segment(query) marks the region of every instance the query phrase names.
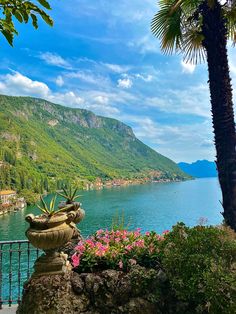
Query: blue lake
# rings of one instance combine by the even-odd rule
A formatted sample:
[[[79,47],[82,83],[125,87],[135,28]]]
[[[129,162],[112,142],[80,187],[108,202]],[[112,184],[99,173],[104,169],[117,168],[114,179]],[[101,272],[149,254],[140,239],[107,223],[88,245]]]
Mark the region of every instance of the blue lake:
[[[208,223],[213,225],[221,223],[223,217],[220,213],[222,209],[220,202],[221,198],[221,194],[217,178],[203,178],[184,182],[166,183],[155,183],[143,185],[124,186],[104,189],[96,191],[81,191],[82,196],[81,200],[83,207],[86,211],[86,216],[84,220],[80,225],[81,232],[85,237],[100,228],[111,228],[113,218],[119,214],[124,213],[125,224],[128,224],[130,229],[141,227],[143,232],[150,230],[154,230],[158,232],[169,229],[180,220],[190,226],[197,224],[202,217],[207,219]],[[0,217],[0,240],[8,240],[25,239],[25,231],[28,225],[24,220],[25,215],[31,212],[35,213],[39,213],[35,206],[31,206],[24,210],[6,215]],[[49,195],[46,199],[47,201],[52,197]]]

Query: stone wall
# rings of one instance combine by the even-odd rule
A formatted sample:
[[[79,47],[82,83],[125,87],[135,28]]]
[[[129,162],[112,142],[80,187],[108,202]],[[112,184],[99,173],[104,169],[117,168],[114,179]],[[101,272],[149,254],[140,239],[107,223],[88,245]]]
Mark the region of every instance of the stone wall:
[[[70,314],[74,313],[93,314],[116,314],[121,313],[148,314],[171,313],[171,311],[164,310],[167,303],[165,299],[165,294],[161,293],[167,284],[166,277],[162,270],[148,269],[135,265],[129,273],[113,270],[107,270],[96,273],[85,273],[79,274],[72,271],[62,275],[44,276],[32,278],[25,284],[24,289],[23,300],[17,311],[18,314]]]

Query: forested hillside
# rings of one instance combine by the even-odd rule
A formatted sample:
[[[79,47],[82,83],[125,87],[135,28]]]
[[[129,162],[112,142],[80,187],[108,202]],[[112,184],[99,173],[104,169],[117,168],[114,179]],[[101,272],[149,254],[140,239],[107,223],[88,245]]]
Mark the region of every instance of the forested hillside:
[[[11,187],[19,190],[28,189],[37,193],[61,188],[62,185],[72,181],[82,185],[86,181],[95,181],[97,177],[104,181],[116,178],[128,179],[150,177],[154,179],[162,178],[183,179],[187,177],[174,162],[152,150],[135,137],[131,128],[119,121],[113,119],[97,116],[90,111],[65,107],[50,103],[44,100],[26,97],[0,96],[0,168],[1,172],[0,183],[0,188]]]

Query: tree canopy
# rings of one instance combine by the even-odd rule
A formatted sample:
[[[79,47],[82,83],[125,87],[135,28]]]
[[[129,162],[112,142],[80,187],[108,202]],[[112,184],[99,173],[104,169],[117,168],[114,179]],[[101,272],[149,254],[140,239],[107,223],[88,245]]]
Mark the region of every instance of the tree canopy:
[[[12,47],[13,44],[14,35],[18,35],[15,25],[16,20],[21,23],[26,23],[31,22],[34,28],[37,29],[38,27],[38,18],[41,17],[48,25],[53,26],[53,21],[51,17],[44,10],[51,10],[50,4],[45,0],[25,1],[27,0],[0,0],[0,10],[2,14],[0,21],[0,31],[5,38]]]
[[[174,52],[180,52],[184,54],[184,59],[188,62],[196,63],[198,62],[205,61],[205,50],[203,46],[204,37],[202,30],[203,21],[202,10],[202,4],[207,3],[210,8],[213,8],[218,0],[159,0],[159,9],[152,21],[151,28],[153,34],[161,40],[161,48],[164,53],[171,54]],[[223,18],[225,19],[228,32],[228,38],[235,42],[236,40],[236,0],[229,0],[227,1],[219,1],[222,5]]]

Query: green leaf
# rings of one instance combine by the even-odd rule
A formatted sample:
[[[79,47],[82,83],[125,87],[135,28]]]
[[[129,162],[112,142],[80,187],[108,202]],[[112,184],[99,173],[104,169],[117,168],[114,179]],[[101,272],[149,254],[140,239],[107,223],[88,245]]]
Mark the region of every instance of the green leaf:
[[[13,37],[14,39],[13,33],[3,30],[1,31],[4,36],[7,40],[10,45],[13,46]]]
[[[49,3],[45,0],[38,0],[39,3],[44,7],[49,10],[51,10],[51,7]]]
[[[42,196],[40,196],[40,199],[44,208],[47,209],[48,206],[47,205]]]
[[[51,17],[44,12],[45,13],[41,13],[41,16],[46,23],[50,26],[53,26],[53,21]]]
[[[20,23],[24,22],[23,21],[22,15],[17,11],[14,11],[13,14]]]
[[[76,194],[78,189],[76,187],[73,193],[72,198],[73,200]]]
[[[47,210],[46,210],[37,204],[36,205],[43,213],[47,214],[48,213]]]
[[[64,198],[67,198],[67,196],[59,192],[57,192],[58,195]]]
[[[33,25],[35,29],[38,29],[38,23],[36,15],[32,14],[30,14],[32,21],[32,25]]]
[[[23,19],[25,23],[28,23],[29,16],[27,12],[25,11],[27,10],[22,10],[20,11],[22,16],[23,16]]]

